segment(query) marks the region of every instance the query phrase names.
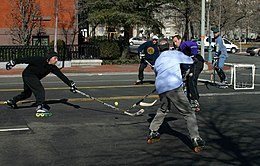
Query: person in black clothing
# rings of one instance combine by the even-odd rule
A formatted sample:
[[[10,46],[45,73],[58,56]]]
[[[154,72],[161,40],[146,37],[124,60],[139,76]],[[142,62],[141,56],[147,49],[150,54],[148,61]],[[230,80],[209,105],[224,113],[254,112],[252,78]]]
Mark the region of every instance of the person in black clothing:
[[[139,55],[141,60],[140,63],[138,77],[138,79],[135,84],[141,84],[143,83],[144,75],[144,70],[147,66],[148,64],[153,68],[155,61],[158,57],[160,52],[159,51],[158,46],[158,42],[159,38],[157,36],[153,36],[151,41],[148,41],[142,44],[138,47],[138,55]]]
[[[186,55],[190,57],[194,60],[194,64],[189,66],[190,65],[181,65],[181,68],[183,76],[185,76],[187,70],[189,70],[189,72],[186,76],[186,82],[187,92],[187,96],[190,102],[193,109],[193,110],[198,111],[200,111],[199,100],[199,93],[197,87],[197,83],[199,76],[199,75],[202,71],[204,66],[204,61],[203,57],[199,54],[198,53],[198,46],[196,42],[190,41],[182,41],[181,36],[179,35],[175,35],[173,38],[174,45],[182,52]]]
[[[12,60],[9,61],[6,65],[6,69],[9,70],[13,68],[16,64],[23,64],[21,63],[28,64],[28,65],[24,70],[22,74],[23,84],[24,82],[23,88],[23,92],[20,94],[6,101],[7,102],[5,103],[13,108],[17,108],[17,102],[29,98],[32,94],[33,93],[36,99],[36,107],[37,105],[36,112],[39,113],[44,113],[42,112],[48,113],[50,108],[46,103],[45,100],[45,91],[43,86],[40,80],[46,76],[50,73],[54,74],[58,77],[66,84],[70,87],[70,90],[74,93],[76,93],[76,88],[77,90],[75,83],[67,78],[60,70],[55,64],[57,63],[58,59],[58,54],[55,52],[51,52],[45,57],[32,57],[20,58]]]

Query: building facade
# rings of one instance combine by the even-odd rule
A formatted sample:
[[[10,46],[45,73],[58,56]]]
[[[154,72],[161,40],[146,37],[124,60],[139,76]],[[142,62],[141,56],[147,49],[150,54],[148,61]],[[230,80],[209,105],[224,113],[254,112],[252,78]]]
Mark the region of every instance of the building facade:
[[[23,5],[24,9],[30,5],[31,10],[24,10],[24,12],[21,12],[21,7],[20,0],[0,0],[0,45],[22,45],[22,42],[17,41],[17,38],[25,33],[31,34],[29,40],[29,45],[48,45],[54,41],[55,34],[57,34],[57,39],[62,40],[67,44],[74,44],[74,45],[78,43],[78,25],[77,0],[24,0],[33,4]],[[28,26],[23,26],[24,23],[22,18],[27,18],[27,20],[32,14],[31,21],[27,22]],[[57,33],[54,32],[57,26]],[[56,17],[58,23],[56,27]],[[28,30],[21,31],[21,29],[26,29]],[[21,28],[26,27],[28,28]]]

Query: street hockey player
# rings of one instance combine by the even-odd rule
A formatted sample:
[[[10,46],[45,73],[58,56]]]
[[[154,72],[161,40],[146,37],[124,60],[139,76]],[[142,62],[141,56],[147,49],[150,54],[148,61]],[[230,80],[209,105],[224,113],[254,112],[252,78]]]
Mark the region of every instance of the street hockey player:
[[[192,64],[194,63],[191,57],[187,56],[183,53],[179,51],[175,50],[168,50],[162,52],[155,62],[154,71],[155,69],[156,79],[155,83],[157,94],[158,92],[161,104],[156,113],[156,114],[149,127],[150,133],[147,139],[148,144],[156,142],[160,140],[160,134],[158,131],[164,120],[169,111],[176,108],[186,121],[188,131],[194,148],[192,149],[196,152],[201,151],[205,144],[204,140],[200,137],[195,113],[190,106],[190,104],[187,97],[184,93],[182,86],[183,82],[181,73],[180,64]],[[171,107],[174,106],[174,108]]]
[[[51,52],[45,57],[40,57],[40,56],[20,58],[12,60],[9,61],[6,65],[6,69],[9,70],[13,68],[16,64],[28,64],[28,65],[24,70],[22,74],[23,84],[24,82],[23,88],[23,92],[16,96],[11,99],[7,100],[6,103],[8,105],[12,108],[17,108],[17,102],[29,98],[32,94],[33,93],[36,99],[36,116],[39,117],[50,116],[53,114],[49,111],[50,107],[46,104],[45,99],[45,91],[43,86],[40,80],[46,76],[50,73],[54,74],[70,87],[70,90],[74,93],[75,93],[77,88],[76,87],[75,83],[67,78],[60,70],[55,64],[57,63],[58,59],[58,54],[55,52]]]
[[[173,41],[174,45],[178,48],[178,50],[182,52],[186,55],[193,58],[193,59],[195,63],[191,65],[183,64],[181,65],[182,73],[183,77],[187,77],[182,79],[186,80],[185,81],[185,87],[187,90],[187,96],[194,111],[200,111],[199,98],[199,92],[197,88],[197,84],[199,76],[203,69],[204,65],[204,61],[203,57],[199,54],[198,53],[198,46],[196,42],[190,41],[182,41],[181,37],[180,35],[177,35],[173,36]],[[186,74],[188,68],[189,72],[187,73]]]
[[[144,74],[144,69],[149,65],[153,68],[154,63],[156,59],[159,55],[158,42],[159,38],[157,36],[153,36],[151,41],[148,41],[142,44],[138,47],[138,53],[140,60],[139,71],[138,75],[138,79],[135,84],[137,85],[139,84],[143,84]]]

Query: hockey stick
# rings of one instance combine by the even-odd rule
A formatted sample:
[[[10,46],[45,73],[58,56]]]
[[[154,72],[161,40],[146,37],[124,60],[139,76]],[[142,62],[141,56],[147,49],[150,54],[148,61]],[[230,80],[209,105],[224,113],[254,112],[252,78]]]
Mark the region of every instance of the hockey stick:
[[[151,66],[150,67],[154,68],[152,67],[154,67],[148,60],[144,59],[147,64]]]
[[[139,106],[140,104],[140,106],[149,107],[154,105],[157,101],[158,100],[155,100],[151,103],[144,102],[140,102]]]
[[[156,89],[154,89],[154,90],[145,95],[144,97],[130,107],[128,110],[132,109],[138,105],[144,106],[140,104],[143,103],[144,100],[150,95],[156,91]]]
[[[98,102],[103,104],[104,105],[109,107],[117,111],[120,111],[127,115],[132,116],[139,116],[143,114],[144,113],[144,109],[140,109],[140,110],[134,113],[127,112],[130,110],[126,110],[126,111],[114,106],[104,102],[96,98],[86,94],[86,93],[83,92],[79,90],[75,90],[76,92],[86,97],[94,100]]]

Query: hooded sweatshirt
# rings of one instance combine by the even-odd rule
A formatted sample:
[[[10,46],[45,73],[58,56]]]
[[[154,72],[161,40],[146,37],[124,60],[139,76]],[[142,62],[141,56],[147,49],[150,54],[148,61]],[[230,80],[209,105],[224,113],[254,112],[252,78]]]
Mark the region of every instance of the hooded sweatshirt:
[[[56,75],[58,77],[66,84],[70,87],[71,83],[69,79],[61,72],[59,68],[55,65],[48,64],[48,59],[51,57],[44,57],[36,56],[34,57],[29,57],[16,59],[14,60],[16,64],[28,64],[28,66],[24,69],[23,74],[22,72],[23,77],[36,77],[40,80],[46,76],[50,73],[52,73]]]

